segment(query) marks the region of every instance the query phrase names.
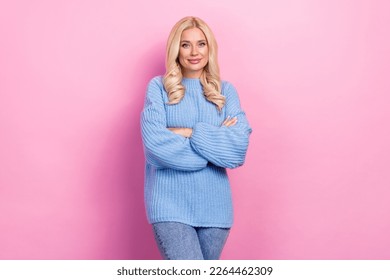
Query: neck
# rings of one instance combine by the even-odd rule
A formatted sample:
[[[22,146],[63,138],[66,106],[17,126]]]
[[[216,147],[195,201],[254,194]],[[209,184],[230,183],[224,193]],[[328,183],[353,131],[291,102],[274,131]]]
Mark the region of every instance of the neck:
[[[183,71],[182,74],[184,78],[194,79],[198,79],[200,78],[203,71],[204,70],[199,70],[201,71],[188,72]]]

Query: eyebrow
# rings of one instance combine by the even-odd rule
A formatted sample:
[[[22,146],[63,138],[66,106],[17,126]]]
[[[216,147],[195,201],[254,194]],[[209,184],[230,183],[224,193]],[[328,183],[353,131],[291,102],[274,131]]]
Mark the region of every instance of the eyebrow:
[[[186,43],[190,43],[190,41],[186,40],[182,40],[181,43],[186,42]],[[199,40],[196,42],[206,42],[206,40],[202,39],[203,40]]]

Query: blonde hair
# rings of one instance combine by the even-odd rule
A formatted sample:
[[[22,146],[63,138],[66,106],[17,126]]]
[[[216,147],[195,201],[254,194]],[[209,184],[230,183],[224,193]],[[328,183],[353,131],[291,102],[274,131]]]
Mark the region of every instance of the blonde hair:
[[[193,28],[199,28],[204,34],[207,41],[209,52],[208,62],[204,68],[200,77],[200,81],[202,85],[205,97],[209,101],[216,105],[217,108],[220,112],[225,103],[225,98],[221,93],[221,85],[218,61],[217,60],[217,44],[214,35],[206,23],[202,20],[196,17],[186,17],[177,22],[172,29],[168,38],[166,50],[166,72],[163,79],[164,88],[168,94],[169,104],[177,104],[183,99],[185,92],[185,88],[181,82],[183,77],[180,63],[179,63],[178,59],[180,48],[180,43],[182,32],[185,30]]]

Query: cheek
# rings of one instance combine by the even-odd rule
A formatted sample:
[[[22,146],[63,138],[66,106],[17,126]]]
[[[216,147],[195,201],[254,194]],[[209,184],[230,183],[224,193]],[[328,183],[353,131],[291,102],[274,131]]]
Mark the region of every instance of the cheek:
[[[209,58],[209,54],[208,50],[205,50],[203,53],[204,59],[205,57],[206,62],[208,62]]]
[[[209,54],[208,48],[205,48],[202,52],[203,56],[208,58]]]
[[[184,60],[184,57],[182,53],[180,51],[178,58],[178,62],[181,64],[183,64]]]
[[[179,58],[180,60],[184,60],[188,55],[185,50],[180,50],[179,54]]]

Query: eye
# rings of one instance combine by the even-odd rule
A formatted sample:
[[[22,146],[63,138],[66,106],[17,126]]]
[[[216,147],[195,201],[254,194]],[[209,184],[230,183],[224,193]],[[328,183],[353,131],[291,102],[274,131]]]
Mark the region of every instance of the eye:
[[[199,46],[202,47],[206,46],[206,42],[201,42],[200,41]]]
[[[189,46],[189,44],[187,43],[183,43],[181,46],[184,48],[188,48]]]

